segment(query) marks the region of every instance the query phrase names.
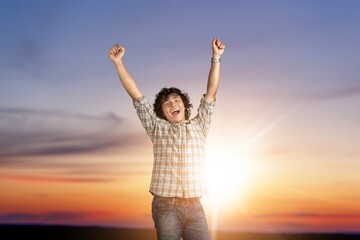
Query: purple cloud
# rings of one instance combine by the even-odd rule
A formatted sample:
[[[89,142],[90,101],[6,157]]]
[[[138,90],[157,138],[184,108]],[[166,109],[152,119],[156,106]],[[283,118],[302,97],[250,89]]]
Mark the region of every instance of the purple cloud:
[[[99,151],[113,147],[118,148],[131,145],[137,145],[142,142],[141,138],[129,131],[122,118],[113,113],[108,113],[101,115],[90,115],[60,111],[17,108],[0,108],[0,162],[3,162],[12,157],[37,156],[44,156],[87,153]]]
[[[79,221],[84,221],[94,217],[101,216],[111,215],[113,213],[103,212],[69,212],[65,211],[65,212],[60,211],[58,212],[49,212],[41,214],[26,213],[16,212],[7,213],[0,215],[0,223],[7,223],[5,224],[12,223],[57,223],[61,222],[65,223]]]

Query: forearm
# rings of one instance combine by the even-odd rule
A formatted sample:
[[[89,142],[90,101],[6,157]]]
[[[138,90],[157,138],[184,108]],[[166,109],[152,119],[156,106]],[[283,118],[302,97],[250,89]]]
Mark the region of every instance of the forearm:
[[[220,62],[215,62],[217,63],[212,62],[211,65],[208,78],[207,89],[205,96],[206,99],[212,102],[214,102],[216,99],[216,95],[220,80]],[[214,59],[220,59],[220,56],[215,54],[213,54],[212,57]]]
[[[115,63],[115,66],[121,83],[126,91],[133,100],[134,101],[135,101],[142,97],[142,93],[139,90],[135,81],[127,70],[123,62],[122,61],[118,61],[120,62]]]

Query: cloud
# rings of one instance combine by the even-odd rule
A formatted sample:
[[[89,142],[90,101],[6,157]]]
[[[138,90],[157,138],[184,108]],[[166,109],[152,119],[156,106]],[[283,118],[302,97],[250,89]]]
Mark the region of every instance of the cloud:
[[[10,158],[22,156],[44,156],[87,153],[99,151],[113,147],[123,147],[142,143],[141,138],[130,131],[124,120],[112,112],[101,115],[91,115],[54,110],[43,110],[19,108],[0,108],[0,161],[5,161]]]
[[[0,41],[2,48],[0,59],[0,68],[2,73],[7,72],[14,76],[19,76],[19,72],[28,77],[30,75],[36,76],[45,71],[44,65],[48,63],[51,58],[49,58],[49,44],[53,45],[53,41],[57,30],[57,25],[66,8],[67,3],[63,2],[59,3],[35,2],[29,3],[24,2],[20,3],[2,4],[2,8],[6,9],[2,17],[2,21],[6,22],[7,34],[3,35]],[[16,77],[14,79],[20,79]]]
[[[327,214],[309,213],[291,213],[287,214],[260,214],[254,215],[254,217],[261,218],[287,218],[285,219],[292,218],[303,218],[322,219],[334,218],[339,219],[359,219],[360,221],[360,213],[344,214]]]
[[[355,150],[351,151],[341,149],[337,148],[333,148],[329,149],[328,147],[319,147],[321,146],[312,147],[306,146],[306,147],[298,145],[299,146],[293,147],[281,147],[277,148],[277,147],[265,149],[261,151],[263,155],[272,156],[276,156],[305,155],[310,155],[308,156],[314,155],[318,156],[323,155],[329,156],[330,155],[334,157],[336,156],[347,157],[356,157],[360,156],[360,151]]]
[[[96,217],[111,215],[113,213],[103,212],[75,212],[60,211],[56,212],[49,212],[41,214],[24,213],[16,212],[8,213],[0,215],[0,223],[47,223],[68,222],[73,222],[83,220],[87,220]]]
[[[307,97],[312,100],[328,100],[344,98],[358,96],[360,95],[360,86],[354,86],[350,87],[350,86],[346,88],[336,89],[325,91],[310,93],[309,93]]]
[[[0,108],[0,116],[5,117],[7,116],[2,116],[7,114],[9,115],[13,114],[14,115],[19,115],[22,117],[31,117],[28,115],[35,115],[47,117],[49,116],[64,117],[77,118],[87,120],[109,120],[117,122],[122,121],[122,119],[115,114],[111,112],[103,115],[91,115],[76,113],[72,113],[63,111],[55,110],[40,110],[36,109],[18,108]]]
[[[7,180],[24,181],[29,182],[33,182],[54,183],[101,183],[115,181],[115,179],[105,178],[92,178],[86,177],[88,178],[82,178],[78,177],[76,178],[56,177],[46,177],[30,176],[10,175],[0,175],[0,179]]]

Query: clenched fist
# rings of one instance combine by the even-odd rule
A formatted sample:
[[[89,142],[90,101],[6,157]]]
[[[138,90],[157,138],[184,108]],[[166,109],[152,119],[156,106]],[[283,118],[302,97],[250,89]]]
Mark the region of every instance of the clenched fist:
[[[213,57],[218,58],[224,53],[225,45],[217,38],[215,38],[212,42]]]
[[[122,46],[118,44],[114,45],[109,51],[109,58],[115,63],[119,63],[122,59],[123,55],[124,57],[125,52],[125,48]]]

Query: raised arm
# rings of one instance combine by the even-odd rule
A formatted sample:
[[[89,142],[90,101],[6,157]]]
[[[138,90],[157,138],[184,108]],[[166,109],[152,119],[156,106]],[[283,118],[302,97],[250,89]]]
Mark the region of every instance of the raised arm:
[[[216,94],[220,80],[220,64],[221,56],[224,52],[225,46],[218,38],[215,38],[212,42],[212,53],[211,66],[208,78],[207,89],[205,96],[205,98],[209,101],[214,102],[216,99]]]
[[[120,44],[115,44],[109,51],[109,57],[114,64],[116,68],[120,81],[122,84],[124,88],[131,98],[135,101],[142,97],[142,93],[139,90],[135,81],[129,73],[126,68],[124,64],[122,59],[125,53],[125,48],[119,45]]]

